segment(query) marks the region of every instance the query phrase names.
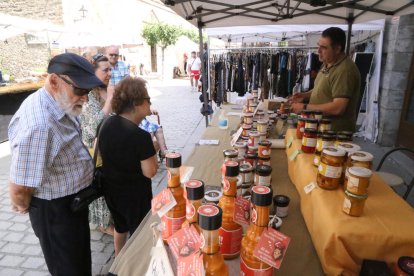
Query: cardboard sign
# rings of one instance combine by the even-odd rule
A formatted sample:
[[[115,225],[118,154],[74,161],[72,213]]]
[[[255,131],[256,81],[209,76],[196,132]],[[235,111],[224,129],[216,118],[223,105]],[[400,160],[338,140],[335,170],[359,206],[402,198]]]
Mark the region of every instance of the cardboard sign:
[[[149,263],[149,266],[145,275],[146,276],[167,276],[174,275],[166,250],[164,247],[162,239],[159,238],[155,247],[152,248],[151,253],[151,259]]]
[[[180,260],[177,265],[177,276],[203,276],[205,275],[203,263],[203,256],[200,252],[196,252],[188,256],[181,259]]]
[[[235,204],[234,212],[234,216],[233,218],[235,222],[240,224],[249,225],[250,223],[250,200],[242,197],[243,196],[240,196],[235,199],[234,205]]]
[[[233,147],[238,140],[243,130],[241,126],[233,136],[232,141],[231,139],[230,145]]]
[[[271,266],[279,269],[281,265],[285,255],[291,239],[287,236],[276,230],[272,228],[267,228],[261,234],[259,243],[256,246],[253,255],[262,261]]]
[[[181,258],[187,257],[194,253],[198,251],[202,243],[201,237],[193,225],[189,227],[183,228],[178,231],[170,237],[167,240],[170,248],[173,255],[177,261],[181,262]]]
[[[290,148],[294,140],[294,138],[295,137],[291,136],[288,141],[287,146],[289,148]]]
[[[165,188],[156,196],[151,200],[151,208],[153,216],[156,212],[160,218],[163,216],[177,204],[176,200],[171,192],[168,188]]]
[[[303,151],[301,150],[296,150],[290,155],[289,159],[290,161],[294,161],[297,157],[299,154],[303,153]]]

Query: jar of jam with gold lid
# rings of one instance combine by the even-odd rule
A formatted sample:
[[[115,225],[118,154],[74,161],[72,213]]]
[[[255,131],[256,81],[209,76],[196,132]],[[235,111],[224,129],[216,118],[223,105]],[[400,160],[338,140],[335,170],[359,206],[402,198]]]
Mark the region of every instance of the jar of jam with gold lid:
[[[248,140],[249,138],[249,134],[252,129],[252,125],[248,124],[243,124],[242,127],[242,133],[241,138],[244,140]]]
[[[356,166],[357,167],[364,167],[368,169],[372,169],[373,159],[374,158],[372,154],[364,151],[357,151],[355,152],[354,152],[348,156],[347,165],[348,169],[350,167]]]
[[[305,130],[302,139],[302,145],[301,150],[305,153],[314,153],[316,148],[317,140],[317,130],[315,129],[311,129],[305,128]]]
[[[369,169],[361,167],[351,167],[347,169],[347,177],[344,184],[346,190],[356,195],[363,195],[367,194],[367,187],[368,189],[370,183],[370,179],[372,175],[372,171]]]
[[[358,217],[362,215],[366,199],[367,199],[368,195],[356,195],[346,190],[345,192],[345,196],[343,206],[343,211],[347,214],[351,216],[355,216]]]
[[[244,117],[243,121],[246,125],[247,124],[251,125],[253,122],[253,113],[251,112],[245,112],[247,113],[243,113],[243,119]]]
[[[253,166],[249,163],[244,163],[240,165],[239,170],[239,174],[241,178],[241,182],[244,183],[253,183],[254,178],[253,173]]]
[[[245,157],[245,162],[249,163],[250,165],[254,167],[256,166],[257,158],[257,153],[253,152],[247,152],[246,156]]]
[[[342,177],[343,166],[345,161],[345,151],[334,147],[327,147],[322,150],[321,158],[320,163],[318,168],[317,179],[317,183],[319,187],[330,190],[337,189],[341,185]]]
[[[331,130],[332,125],[332,121],[330,119],[324,118],[319,121],[319,123],[318,130],[322,132],[329,130]]]

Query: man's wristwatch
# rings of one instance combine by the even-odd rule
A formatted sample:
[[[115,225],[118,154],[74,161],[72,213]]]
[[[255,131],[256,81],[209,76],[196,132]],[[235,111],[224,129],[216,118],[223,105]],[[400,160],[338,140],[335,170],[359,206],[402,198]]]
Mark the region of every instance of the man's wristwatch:
[[[304,104],[303,109],[303,110],[307,110],[307,104]]]

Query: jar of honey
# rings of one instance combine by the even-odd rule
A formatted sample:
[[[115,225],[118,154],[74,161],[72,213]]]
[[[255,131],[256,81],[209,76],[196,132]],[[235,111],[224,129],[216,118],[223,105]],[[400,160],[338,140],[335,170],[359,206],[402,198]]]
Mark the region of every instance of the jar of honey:
[[[364,167],[368,169],[372,169],[373,159],[374,158],[373,155],[367,152],[361,151],[357,151],[355,152],[354,152],[348,156],[347,164],[347,168],[355,166],[358,167]]]
[[[202,241],[201,251],[203,255],[203,261],[205,273],[206,276],[225,275],[225,276],[229,275],[228,268],[224,261],[224,259],[220,252],[219,237],[218,231],[221,226],[222,222],[222,210],[218,206],[210,205],[202,205],[198,210],[198,217],[199,225],[201,229],[201,235]]]
[[[299,116],[298,120],[296,132],[296,135],[297,139],[302,139],[305,127],[305,120],[307,119],[300,117]]]
[[[260,133],[257,131],[252,131],[249,133],[249,137],[248,144],[249,146],[253,146],[257,147],[258,146]]]
[[[271,177],[272,167],[269,165],[257,165],[255,171],[255,177],[254,184],[257,186],[266,186],[270,187],[271,185]]]
[[[197,229],[198,229],[197,218],[198,218],[197,213],[198,208],[202,205],[202,200],[204,196],[204,184],[202,181],[198,180],[188,180],[184,185],[186,189],[187,198],[186,207],[186,221],[190,224],[188,225],[195,224]]]
[[[237,195],[237,186],[239,171],[239,165],[233,161],[229,161],[224,164],[226,164],[226,175],[224,179],[223,188],[223,195],[220,200],[218,204],[221,208],[223,212],[222,219],[222,225],[219,230],[220,244],[220,252],[225,259],[231,259],[235,258],[239,255],[241,243],[242,235],[243,231],[241,225],[235,223],[233,219],[234,211],[235,207],[234,202]]]
[[[245,141],[239,141],[234,144],[234,149],[237,150],[238,154],[239,159],[240,158],[244,158],[245,155],[247,151],[247,142]]]
[[[245,112],[247,113],[243,113],[243,120],[244,124],[248,124],[249,125],[253,124],[253,114],[254,116],[253,112]]]
[[[361,167],[351,167],[347,169],[347,176],[345,179],[345,184],[344,182],[345,189],[355,195],[363,195],[367,194],[367,189],[370,183],[370,179],[372,175],[372,171],[369,169]]]
[[[400,257],[394,267],[394,276],[413,276],[414,274],[414,258],[409,256],[404,256]]]
[[[334,147],[327,147],[322,150],[321,158],[320,163],[318,168],[317,179],[317,183],[319,187],[330,190],[337,189],[341,184],[342,177],[343,165],[345,161],[345,151]]]
[[[332,121],[330,119],[324,118],[319,121],[319,123],[318,130],[322,132],[329,130],[331,130],[332,125]]]
[[[271,151],[271,147],[272,143],[268,140],[263,140],[259,142],[258,151],[258,156],[261,157],[270,157]]]
[[[320,160],[320,156],[323,149],[323,148],[333,146],[335,141],[335,135],[325,134],[325,132],[318,132],[317,144],[316,146],[314,160],[314,164],[317,168],[319,166]]]
[[[271,276],[273,272],[273,268],[260,260],[253,255],[254,250],[260,239],[262,232],[268,227],[269,219],[270,207],[272,203],[272,191],[269,187],[263,186],[253,186],[251,190],[252,195],[251,196],[251,223],[248,228],[245,235],[242,240],[241,252],[240,256],[241,258],[240,265],[241,275],[252,275]]]
[[[314,153],[316,148],[317,140],[317,131],[318,130],[314,129],[305,128],[305,130],[302,139],[302,145],[301,150],[305,153]]]
[[[177,204],[162,217],[162,221],[164,226],[162,232],[162,236],[164,241],[180,229],[186,218],[186,201],[184,197],[184,191],[181,186],[180,179],[181,155],[178,153],[172,152],[166,153],[166,162],[168,178],[168,188],[172,193],[177,203]]]
[[[347,159],[348,157],[348,156],[354,152],[358,151],[360,150],[360,146],[352,143],[347,142],[343,142],[338,144],[337,143],[337,147],[343,150],[347,153],[346,156]]]
[[[259,132],[259,136],[260,134],[259,138],[259,142],[267,139],[267,132]]]
[[[244,183],[249,183],[249,184],[253,183],[254,178],[253,175],[253,168],[251,164],[249,163],[244,163],[239,166],[239,174],[241,178],[241,182]]]
[[[260,119],[262,120],[258,120],[257,125],[257,131],[262,132],[267,132],[268,122],[268,120],[266,120]]]
[[[253,103],[249,105],[248,108],[248,112],[254,113],[254,111],[255,111],[257,107],[257,103]]]
[[[355,216],[358,217],[362,215],[366,199],[367,199],[368,195],[356,195],[346,190],[345,193],[345,197],[343,205],[343,211],[347,214],[351,216]]]
[[[312,112],[313,116],[313,118],[317,120],[318,121],[322,120],[323,114],[323,112],[319,110],[316,110]]]

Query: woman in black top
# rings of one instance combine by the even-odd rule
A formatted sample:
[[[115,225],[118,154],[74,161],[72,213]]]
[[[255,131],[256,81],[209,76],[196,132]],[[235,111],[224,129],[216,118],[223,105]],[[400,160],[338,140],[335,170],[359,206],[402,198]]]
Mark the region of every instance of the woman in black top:
[[[150,107],[151,103],[144,79],[127,77],[116,86],[112,101],[112,110],[117,114],[105,120],[100,132],[99,147],[103,162],[104,190],[105,199],[113,217],[115,226],[114,243],[116,256],[120,252],[126,241],[128,232],[132,235],[150,209],[152,196],[151,179],[156,173],[158,168],[156,154],[150,134],[137,126],[143,118],[151,114]]]

